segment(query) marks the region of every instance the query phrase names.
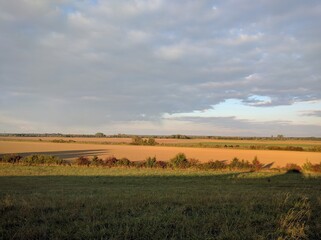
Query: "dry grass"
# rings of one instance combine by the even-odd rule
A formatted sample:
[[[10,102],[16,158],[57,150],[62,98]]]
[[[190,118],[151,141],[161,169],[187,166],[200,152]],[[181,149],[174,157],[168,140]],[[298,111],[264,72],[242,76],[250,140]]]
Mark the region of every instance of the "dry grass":
[[[143,160],[150,156],[156,156],[157,160],[162,160],[166,161],[170,159],[179,152],[185,153],[188,158],[194,158],[204,162],[212,160],[230,160],[235,157],[246,160],[252,160],[256,155],[261,163],[268,164],[274,162],[273,167],[283,167],[288,163],[294,163],[298,165],[302,165],[308,160],[313,164],[319,163],[321,160],[321,152],[301,152],[283,151],[253,150],[231,149],[209,148],[168,147],[162,146],[143,146],[121,145],[107,145],[71,143],[28,142],[0,141],[0,153],[11,153],[30,154],[34,153],[49,154],[61,157],[65,159],[74,159],[80,156],[86,156],[90,157],[96,155],[103,158],[110,156],[121,158],[125,157],[131,160]]]

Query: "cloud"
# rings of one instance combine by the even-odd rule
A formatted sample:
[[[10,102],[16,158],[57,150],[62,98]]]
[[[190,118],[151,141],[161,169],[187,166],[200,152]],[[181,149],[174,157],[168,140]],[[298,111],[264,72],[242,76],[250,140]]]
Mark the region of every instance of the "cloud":
[[[320,42],[321,32],[319,27],[321,6],[319,1],[284,1],[280,2],[262,1],[258,3],[248,0],[243,0],[236,5],[235,1],[216,1],[214,7],[212,1],[186,1],[182,4],[170,0],[132,1],[76,1],[70,0],[48,1],[19,1],[0,1],[0,85],[0,108],[9,116],[17,117],[22,114],[27,122],[43,122],[66,129],[76,122],[88,128],[94,124],[103,126],[113,121],[160,121],[165,113],[178,113],[209,109],[213,106],[228,99],[239,99],[245,103],[258,107],[266,107],[292,104],[296,102],[316,100],[321,100]],[[255,99],[251,96],[264,96],[268,101]],[[20,92],[26,94],[18,96],[9,93]],[[52,99],[60,99],[60,104]]]
[[[201,126],[201,130],[197,131],[205,135],[213,135],[220,136],[218,135],[239,136],[268,136],[282,134],[286,136],[292,137],[296,137],[301,136],[306,137],[315,136],[315,130],[321,131],[321,125],[305,124],[307,125],[294,124],[290,121],[270,121],[260,122],[252,121],[244,119],[239,119],[234,116],[229,117],[180,117],[172,118],[171,120],[186,122],[190,123],[190,125],[194,125]],[[184,130],[188,132],[187,128]]]
[[[303,116],[308,116],[317,117],[321,117],[321,110],[317,110],[313,111],[307,111],[301,114]]]

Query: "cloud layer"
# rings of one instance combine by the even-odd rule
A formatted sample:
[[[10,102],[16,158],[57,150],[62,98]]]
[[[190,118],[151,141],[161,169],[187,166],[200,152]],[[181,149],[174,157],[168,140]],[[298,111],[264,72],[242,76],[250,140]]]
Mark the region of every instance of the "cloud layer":
[[[234,1],[196,1],[188,0],[183,3],[176,1],[149,0],[73,1],[69,0],[45,1],[18,0],[14,1],[0,1],[0,85],[0,127],[0,131],[23,131],[22,125],[29,125],[30,131],[43,131],[42,125],[50,131],[67,131],[76,125],[88,130],[117,122],[147,121],[156,123],[162,121],[164,114],[186,113],[198,110],[206,110],[228,99],[238,99],[251,106],[266,107],[292,104],[298,102],[321,100],[321,29],[319,25],[321,18],[321,5],[320,1]]]

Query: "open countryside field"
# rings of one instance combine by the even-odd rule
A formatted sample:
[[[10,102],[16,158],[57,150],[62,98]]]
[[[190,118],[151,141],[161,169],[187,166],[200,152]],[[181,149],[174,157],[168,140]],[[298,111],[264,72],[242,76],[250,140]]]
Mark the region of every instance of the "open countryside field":
[[[156,156],[157,160],[162,160],[166,161],[170,159],[179,152],[185,153],[188,158],[193,158],[205,162],[212,160],[230,160],[235,157],[246,160],[251,160],[256,156],[258,157],[259,161],[265,164],[274,163],[272,167],[282,167],[289,163],[294,163],[300,165],[304,164],[307,160],[313,163],[319,163],[321,160],[321,152],[306,152],[284,151],[258,150],[229,149],[221,148],[201,148],[158,146],[141,146],[129,145],[97,144],[65,143],[58,143],[35,141],[37,142],[15,141],[12,140],[8,141],[0,141],[0,154],[11,153],[17,153],[25,155],[32,154],[48,154],[58,156],[65,159],[70,160],[74,159],[80,156],[86,156],[90,157],[95,155],[103,158],[109,156],[114,156],[118,158],[125,157],[133,161],[139,160],[143,160],[151,156]]]
[[[0,168],[0,239],[7,239],[321,239],[321,178],[316,176],[311,177],[293,173],[275,172],[264,173],[220,172],[180,169],[173,170],[169,169],[99,168],[55,166],[29,166],[2,164]]]

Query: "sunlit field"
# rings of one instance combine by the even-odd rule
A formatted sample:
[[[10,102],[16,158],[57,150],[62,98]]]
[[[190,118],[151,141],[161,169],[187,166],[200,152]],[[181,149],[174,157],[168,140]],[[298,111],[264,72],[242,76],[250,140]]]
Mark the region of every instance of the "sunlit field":
[[[321,152],[241,149],[201,146],[186,146],[187,142],[171,140],[154,146],[131,145],[131,141],[107,143],[98,138],[89,141],[85,138],[71,139],[76,142],[52,138],[34,139],[27,138],[17,139],[7,138],[0,141],[1,162],[0,167],[0,239],[7,239],[321,239],[321,175],[320,170]],[[246,142],[231,140],[225,144],[263,144],[256,141]],[[289,162],[300,169],[294,171],[284,168]],[[191,139],[190,144],[200,144],[204,140]],[[300,142],[304,144],[317,146],[318,142]],[[255,158],[259,166],[255,165]]]
[[[188,158],[192,158],[204,162],[214,160],[227,160],[229,161],[235,157],[242,159],[252,161],[256,156],[263,164],[269,164],[273,163],[271,167],[283,167],[289,163],[293,163],[301,165],[308,161],[312,163],[319,163],[321,160],[321,152],[299,151],[263,150],[240,149],[233,147],[220,147],[184,146],[180,146],[182,140],[168,139],[156,139],[160,144],[155,146],[143,146],[129,145],[129,139],[110,139],[116,142],[127,141],[127,144],[103,144],[102,139],[96,138],[97,142],[89,142],[88,139],[92,141],[96,139],[86,138],[77,138],[73,140],[78,142],[66,142],[73,139],[66,138],[62,140],[66,141],[61,143],[50,142],[53,138],[39,140],[27,138],[22,141],[19,139],[6,138],[0,142],[0,153],[16,153],[25,155],[43,153],[58,156],[65,159],[72,160],[80,156],[84,156],[91,157],[95,155],[104,158],[110,156],[114,156],[118,158],[127,158],[133,161],[138,161],[155,156],[158,160],[167,161],[180,152],[185,153]],[[274,144],[286,145],[289,144],[295,144],[294,146],[302,145],[319,146],[320,142],[316,141],[307,142],[290,140],[288,144],[286,141],[274,142]],[[256,141],[251,141],[236,141],[239,144],[260,144]],[[177,144],[165,146],[161,144],[163,140],[171,141],[171,144]],[[203,138],[197,142],[198,139],[191,139],[195,145],[203,142]],[[225,141],[226,146],[231,145],[235,140]],[[111,140],[106,137],[105,141]],[[187,145],[187,140],[183,143]]]

